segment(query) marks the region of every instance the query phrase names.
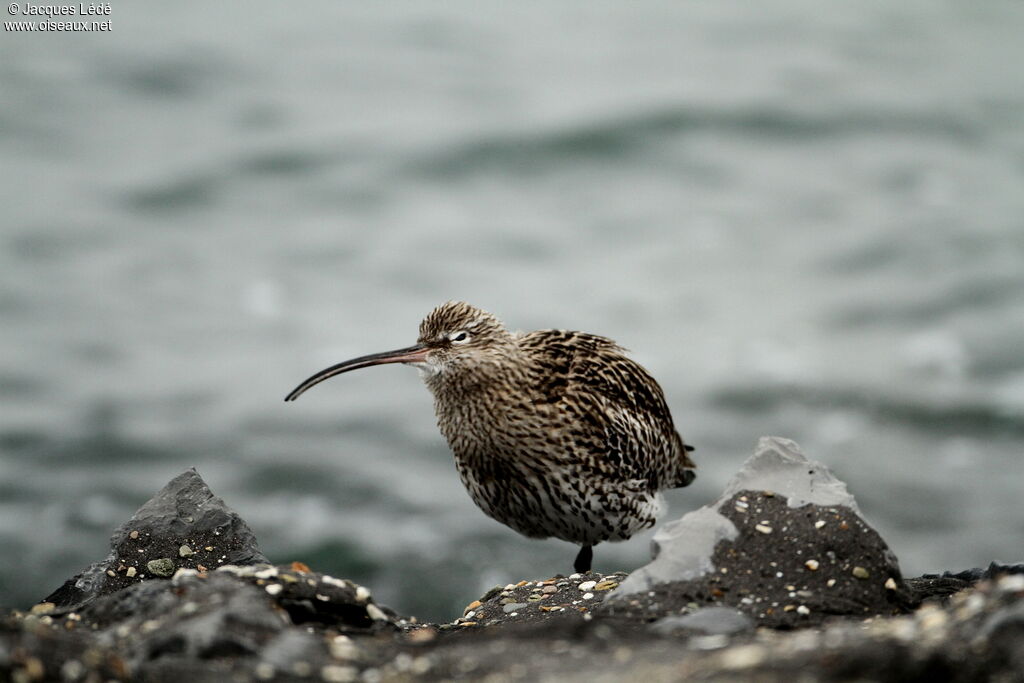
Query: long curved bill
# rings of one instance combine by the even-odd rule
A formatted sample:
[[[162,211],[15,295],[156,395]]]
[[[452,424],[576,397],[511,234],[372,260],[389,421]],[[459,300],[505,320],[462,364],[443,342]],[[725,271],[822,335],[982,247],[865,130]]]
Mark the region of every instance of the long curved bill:
[[[409,347],[392,351],[367,355],[349,360],[324,369],[305,380],[286,396],[285,401],[293,401],[310,388],[332,377],[349,371],[380,364],[397,363],[414,363],[425,362],[429,349],[420,343]]]

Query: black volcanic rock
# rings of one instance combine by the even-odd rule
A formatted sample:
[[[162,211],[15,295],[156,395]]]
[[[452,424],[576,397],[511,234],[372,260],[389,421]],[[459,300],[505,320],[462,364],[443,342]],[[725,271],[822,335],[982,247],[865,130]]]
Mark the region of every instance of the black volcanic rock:
[[[823,464],[807,460],[793,441],[767,436],[716,502],[663,527],[654,537],[654,561],[633,573],[601,607],[601,614],[620,618],[652,620],[689,611],[705,605],[727,605],[740,610],[762,625],[777,627],[807,626],[832,615],[867,615],[904,613],[914,601],[902,577],[896,558],[878,534],[861,517],[856,503],[845,487]]]
[[[255,537],[245,522],[218,497],[214,495],[193,467],[173,479],[136,512],[133,517],[115,531],[111,538],[111,552],[105,560],[91,565],[66,582],[43,601],[53,603],[58,612],[68,612],[80,609],[96,598],[152,578],[167,578],[180,568],[212,569],[225,564],[244,565],[268,562],[257,546]]]
[[[226,680],[336,681],[485,680],[633,681],[697,679],[708,681],[877,680],[1024,681],[1024,566],[1005,565],[909,580],[910,593],[887,546],[863,520],[845,486],[820,465],[806,460],[791,441],[767,438],[718,501],[660,530],[656,560],[633,574],[575,574],[496,587],[468,605],[462,617],[447,624],[421,624],[376,604],[366,587],[314,572],[303,564],[265,565],[249,529],[190,471],[173,480],[113,536],[111,557],[80,574],[27,614],[0,610],[0,681],[86,681],[119,680],[218,682]]]

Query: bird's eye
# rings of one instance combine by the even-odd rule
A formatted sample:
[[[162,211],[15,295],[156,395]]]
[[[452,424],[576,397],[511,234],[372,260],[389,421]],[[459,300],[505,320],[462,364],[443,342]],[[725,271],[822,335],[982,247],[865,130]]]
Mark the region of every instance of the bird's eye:
[[[470,337],[469,333],[463,330],[450,335],[449,338],[452,343],[457,343],[459,344],[468,342]]]

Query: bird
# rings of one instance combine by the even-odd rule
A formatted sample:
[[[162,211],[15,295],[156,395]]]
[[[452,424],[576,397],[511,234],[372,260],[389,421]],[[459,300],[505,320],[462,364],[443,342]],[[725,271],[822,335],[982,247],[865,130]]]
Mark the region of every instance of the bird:
[[[572,566],[578,574],[591,571],[595,544],[622,541],[653,525],[664,506],[661,490],[690,486],[696,475],[690,447],[678,434],[660,385],[612,339],[583,332],[553,329],[511,333],[495,315],[462,301],[449,301],[431,311],[421,322],[416,345],[347,360],[313,374],[288,394],[284,401],[292,401],[317,384],[343,373],[377,365],[399,363],[416,367],[433,395],[437,423],[453,454],[457,471],[472,500],[486,515],[530,538],[553,537],[581,546]]]

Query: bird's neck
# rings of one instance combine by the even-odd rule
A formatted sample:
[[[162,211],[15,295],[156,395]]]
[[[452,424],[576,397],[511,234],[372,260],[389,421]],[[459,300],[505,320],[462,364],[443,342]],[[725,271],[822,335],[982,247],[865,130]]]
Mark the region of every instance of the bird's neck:
[[[497,359],[492,363],[482,364],[456,371],[425,378],[427,384],[434,396],[435,409],[440,429],[457,457],[466,458],[485,456],[500,451],[503,437],[507,433],[509,404],[519,403],[517,399],[526,381],[523,364]]]

